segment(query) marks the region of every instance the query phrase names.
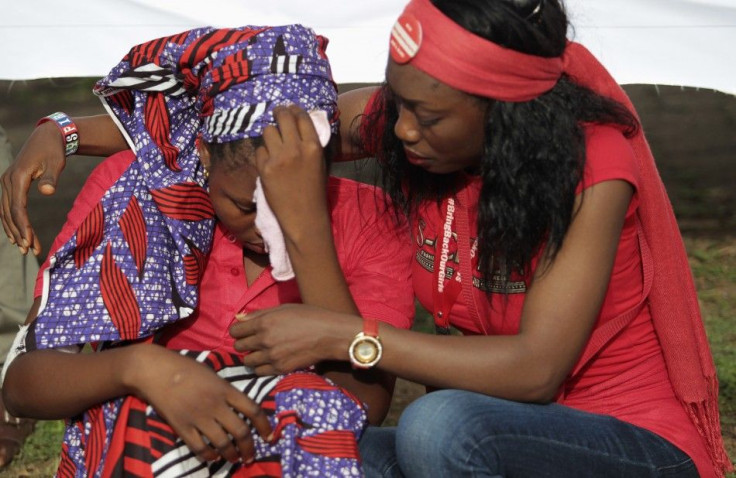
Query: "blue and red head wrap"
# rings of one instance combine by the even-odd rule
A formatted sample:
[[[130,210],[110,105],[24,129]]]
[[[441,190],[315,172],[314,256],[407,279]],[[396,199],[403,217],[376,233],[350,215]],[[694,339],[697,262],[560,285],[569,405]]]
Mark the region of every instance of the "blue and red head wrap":
[[[198,285],[209,252],[215,218],[195,144],[198,136],[209,142],[225,142],[260,136],[265,126],[272,123],[274,107],[285,104],[297,104],[307,111],[323,110],[336,128],[336,89],[324,50],[328,41],[302,25],[271,26],[249,26],[233,29],[199,28],[135,46],[112,71],[93,88],[120,126],[137,157],[89,213],[72,238],[52,255],[45,279],[41,309],[32,329],[33,347],[46,348],[103,341],[131,340],[149,336],[162,326],[189,315],[198,304]]]

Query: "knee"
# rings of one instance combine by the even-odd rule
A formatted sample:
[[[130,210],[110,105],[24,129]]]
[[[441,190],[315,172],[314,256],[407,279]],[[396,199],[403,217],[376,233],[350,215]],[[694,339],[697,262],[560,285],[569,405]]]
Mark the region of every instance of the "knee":
[[[453,437],[457,437],[464,423],[462,402],[457,395],[464,393],[454,390],[441,390],[424,395],[410,404],[404,411],[399,420],[396,441],[397,451],[401,454],[405,451],[416,452],[435,455],[437,451],[451,443]]]

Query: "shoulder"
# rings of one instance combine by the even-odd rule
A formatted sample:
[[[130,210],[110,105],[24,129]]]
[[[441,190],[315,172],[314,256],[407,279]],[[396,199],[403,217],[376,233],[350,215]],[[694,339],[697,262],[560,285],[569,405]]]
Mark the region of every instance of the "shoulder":
[[[369,199],[373,201],[378,200],[383,204],[385,195],[381,189],[375,186],[350,179],[331,176],[328,179],[328,197],[330,204],[333,209],[353,209],[357,207],[362,210],[367,208],[361,205],[364,200]],[[376,204],[371,201],[371,208],[376,210]]]
[[[135,154],[130,150],[124,150],[106,158],[97,165],[90,173],[75,200],[72,212],[83,211],[85,215],[91,205],[95,205],[129,167],[135,159]]]
[[[371,233],[385,233],[399,230],[405,226],[404,220],[399,220],[391,207],[389,198],[379,187],[349,179],[330,176],[328,180],[328,201],[334,229],[336,233],[342,229],[348,229],[352,231],[371,229]]]
[[[97,184],[101,186],[107,185],[107,187],[111,186],[132,163],[135,159],[135,155],[132,150],[124,150],[108,157],[93,169],[88,178],[87,182]]]
[[[586,159],[595,163],[606,161],[615,162],[633,161],[634,154],[629,141],[626,137],[621,129],[612,125],[605,125],[591,124],[585,126]]]
[[[631,151],[628,140],[621,129],[615,125],[599,124],[588,124],[584,126],[586,146],[588,154],[602,152],[610,148],[616,149],[620,151]]]
[[[606,180],[621,179],[631,183],[636,189],[639,181],[638,165],[629,140],[624,134],[621,129],[611,125],[585,125],[586,159],[584,177],[585,188]]]

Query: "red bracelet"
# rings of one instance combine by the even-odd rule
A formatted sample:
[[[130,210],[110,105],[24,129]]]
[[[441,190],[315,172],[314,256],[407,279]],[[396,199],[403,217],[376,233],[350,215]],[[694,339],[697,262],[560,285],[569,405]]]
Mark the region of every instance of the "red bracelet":
[[[36,125],[37,126],[49,121],[53,121],[57,126],[61,132],[63,137],[63,143],[65,150],[65,155],[67,157],[76,153],[79,147],[79,137],[78,130],[76,125],[69,116],[62,112],[55,112],[39,120]]]

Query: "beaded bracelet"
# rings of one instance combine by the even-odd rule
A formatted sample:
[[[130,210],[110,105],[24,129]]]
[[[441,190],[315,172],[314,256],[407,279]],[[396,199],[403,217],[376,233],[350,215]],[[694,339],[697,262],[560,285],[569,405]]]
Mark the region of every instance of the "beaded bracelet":
[[[78,130],[76,125],[69,116],[62,112],[55,112],[39,120],[36,125],[37,126],[49,121],[53,121],[57,125],[63,136],[63,142],[65,149],[65,155],[67,157],[76,153],[80,145]]]

